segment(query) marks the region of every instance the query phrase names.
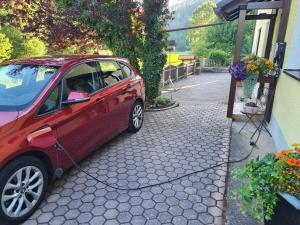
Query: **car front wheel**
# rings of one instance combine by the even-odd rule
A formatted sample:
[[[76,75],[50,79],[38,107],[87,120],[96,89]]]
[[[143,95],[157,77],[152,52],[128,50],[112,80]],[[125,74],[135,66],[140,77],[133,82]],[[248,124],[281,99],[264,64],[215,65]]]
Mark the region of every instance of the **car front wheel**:
[[[142,126],[144,117],[144,108],[142,102],[138,101],[133,105],[131,112],[129,120],[129,123],[128,128],[129,132],[134,132],[132,133],[139,131]]]
[[[48,183],[48,175],[47,170],[45,166],[39,159],[29,156],[25,156],[17,159],[13,161],[5,167],[3,169],[0,173],[0,190],[1,196],[0,219],[8,224],[18,224],[24,221],[32,215],[41,202],[45,193],[45,189]]]

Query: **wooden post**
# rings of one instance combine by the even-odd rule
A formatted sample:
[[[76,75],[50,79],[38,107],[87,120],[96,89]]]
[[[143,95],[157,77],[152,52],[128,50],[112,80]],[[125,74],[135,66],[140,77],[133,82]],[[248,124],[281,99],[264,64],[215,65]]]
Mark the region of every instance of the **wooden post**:
[[[162,79],[162,86],[164,89],[165,83],[165,71],[166,73],[165,69],[163,72]]]
[[[188,65],[190,64],[186,64],[186,77],[188,77]]]
[[[244,29],[245,25],[245,21],[247,12],[247,7],[246,5],[242,5],[241,7],[240,5],[239,17],[237,34],[235,51],[234,58],[234,62],[239,62],[241,58],[241,52],[243,37]],[[227,116],[228,118],[232,118],[234,105],[236,89],[236,80],[232,75],[231,79],[230,90],[228,103]]]
[[[269,29],[268,34],[267,43],[264,58],[269,59],[270,57],[270,56],[272,45],[273,38],[275,25],[277,16],[277,12],[275,13],[276,17],[272,18],[270,21]],[[260,83],[258,92],[257,96],[258,100],[260,98],[265,85],[264,83]]]
[[[284,0],[283,5],[282,13],[281,18],[278,35],[277,40],[279,42],[285,42],[285,38],[288,22],[290,11],[291,4],[291,0]],[[271,96],[268,100],[267,107],[265,115],[265,120],[269,122],[271,119],[275,95],[277,84],[278,79],[275,79],[275,80],[274,84],[270,85],[270,88]]]

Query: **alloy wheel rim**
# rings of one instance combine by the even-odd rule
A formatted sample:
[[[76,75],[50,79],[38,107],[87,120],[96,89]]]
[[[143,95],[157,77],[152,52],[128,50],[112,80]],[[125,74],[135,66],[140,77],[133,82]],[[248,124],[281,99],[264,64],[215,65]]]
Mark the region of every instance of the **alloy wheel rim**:
[[[133,124],[136,129],[140,128],[141,125],[143,120],[143,110],[142,106],[138,105],[137,104],[134,108],[133,113]]]
[[[41,197],[44,185],[44,178],[41,170],[36,167],[32,166],[28,166],[20,169],[13,174],[8,180],[3,190],[1,198],[1,203],[3,212],[8,216],[14,218],[22,217],[31,211],[32,209],[37,203]]]

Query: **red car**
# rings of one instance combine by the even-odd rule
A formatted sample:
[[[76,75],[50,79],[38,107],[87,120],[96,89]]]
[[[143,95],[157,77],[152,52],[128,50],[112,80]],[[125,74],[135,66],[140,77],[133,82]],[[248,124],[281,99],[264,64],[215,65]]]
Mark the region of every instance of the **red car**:
[[[126,59],[112,57],[92,56],[59,56],[57,57],[42,57],[8,62],[0,64],[0,195],[1,199],[0,220],[8,223],[17,224],[27,219],[35,210],[42,200],[48,182],[60,175],[65,170],[72,166],[71,160],[64,154],[58,146],[62,146],[72,157],[76,161],[80,160],[106,142],[123,131],[127,129],[131,132],[136,132],[142,127],[145,93],[143,80]]]

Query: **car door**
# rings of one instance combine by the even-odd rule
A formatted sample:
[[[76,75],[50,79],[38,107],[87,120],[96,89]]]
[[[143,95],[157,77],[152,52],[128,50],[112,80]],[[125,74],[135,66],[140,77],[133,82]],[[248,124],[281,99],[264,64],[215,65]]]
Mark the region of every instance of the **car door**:
[[[73,158],[77,160],[82,158],[92,150],[96,148],[102,140],[104,138],[100,131],[100,126],[108,111],[108,108],[106,103],[101,97],[98,92],[102,88],[99,79],[97,79],[98,74],[97,69],[96,62],[86,62],[75,66],[65,74],[62,84],[63,93],[62,94],[62,101],[66,100],[70,91],[78,91],[87,92],[90,97],[89,101],[71,105],[68,105],[62,108],[59,112],[56,119],[57,123],[57,132],[59,140],[63,147],[71,154]]]
[[[99,63],[101,74],[104,84],[107,95],[106,99],[108,105],[109,115],[108,122],[109,120],[108,128],[113,135],[120,132],[127,128],[128,124],[129,106],[129,102],[132,98],[132,94],[129,92],[130,86],[130,82],[128,77],[126,77],[123,71],[120,66],[116,61],[106,60],[100,60]]]

